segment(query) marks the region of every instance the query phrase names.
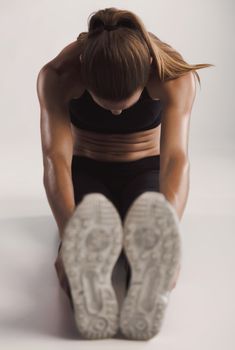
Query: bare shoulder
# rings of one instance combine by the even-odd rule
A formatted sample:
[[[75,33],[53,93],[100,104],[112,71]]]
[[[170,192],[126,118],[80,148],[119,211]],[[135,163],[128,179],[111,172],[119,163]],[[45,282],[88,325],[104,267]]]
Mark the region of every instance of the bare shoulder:
[[[84,88],[82,85],[80,77],[80,62],[79,57],[80,53],[79,48],[77,41],[74,41],[62,49],[58,55],[43,66],[38,75],[37,84],[37,88],[39,93],[43,93],[46,99],[51,101],[52,103],[58,101],[62,103],[68,103],[69,100],[75,96],[80,96],[84,90]]]
[[[63,73],[64,68],[66,68],[68,64],[76,65],[76,63],[79,64],[79,60],[75,59],[78,57],[79,53],[79,45],[77,39],[64,47],[53,59],[46,63],[46,66],[50,66],[54,69],[58,71],[59,74]]]
[[[152,98],[159,98],[164,104],[169,105],[174,105],[179,107],[181,106],[185,108],[185,104],[188,104],[188,107],[192,106],[196,93],[196,80],[195,76],[192,71],[190,71],[181,76],[177,78],[164,81],[161,81],[156,78],[152,78],[149,84]]]
[[[189,131],[191,115],[192,110],[195,97],[196,87],[195,77],[193,72],[187,72],[186,74],[180,77],[163,82],[160,88],[161,94],[161,98],[163,102],[162,126],[161,131],[160,150],[162,157],[162,163],[161,165],[165,170],[170,159],[187,160],[188,162],[188,149]]]
[[[53,67],[49,65],[44,65],[40,71],[37,78],[37,93],[40,105],[42,109],[55,110],[65,104],[65,99],[63,94],[63,90],[61,84],[61,80],[59,75],[57,71]]]
[[[65,102],[61,81],[58,72],[50,66],[44,66],[39,73],[37,81],[37,92],[40,105],[40,126],[43,157],[44,161],[49,158],[51,159],[59,156],[59,158],[63,157],[69,165],[70,163],[73,150],[73,143],[67,104]]]
[[[162,82],[159,87],[161,99],[163,103],[177,106],[177,107],[186,109],[192,107],[192,104],[195,98],[196,92],[196,79],[194,73],[191,71],[186,73],[180,77]]]

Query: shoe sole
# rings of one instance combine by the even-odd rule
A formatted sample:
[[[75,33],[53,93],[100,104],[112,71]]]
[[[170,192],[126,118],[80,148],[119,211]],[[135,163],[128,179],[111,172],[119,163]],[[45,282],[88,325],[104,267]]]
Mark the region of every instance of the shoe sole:
[[[122,249],[123,238],[122,223],[117,211],[112,202],[106,197],[100,193],[91,193],[84,196],[65,227],[64,234],[63,243],[61,247],[61,254],[70,287],[74,310],[76,324],[78,329],[83,336],[89,339],[98,339],[111,337],[117,332],[119,325],[119,307],[115,292],[113,288],[111,278],[113,268],[119,256]]]
[[[122,332],[127,338],[141,340],[146,340],[152,338],[160,331],[168,301],[172,284],[177,268],[181,258],[181,240],[179,232],[179,220],[173,208],[161,193],[149,191],[138,196],[128,210],[123,224],[124,244],[124,249],[131,268],[131,274],[130,285],[120,313],[120,328]]]

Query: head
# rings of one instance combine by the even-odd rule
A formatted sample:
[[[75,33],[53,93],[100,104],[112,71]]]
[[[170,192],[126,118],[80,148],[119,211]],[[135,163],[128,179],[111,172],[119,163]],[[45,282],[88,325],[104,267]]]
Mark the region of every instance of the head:
[[[131,11],[123,10],[112,7],[96,11],[92,13],[88,22],[88,32],[82,32],[77,38],[79,44],[80,70],[80,77],[83,84],[89,92],[96,103],[116,114],[120,114],[122,110],[128,108],[137,102],[151,75],[156,74],[157,80],[163,81],[169,79],[174,79],[184,74],[189,71],[194,71],[200,84],[199,76],[195,70],[211,66],[210,64],[189,65],[180,54],[169,45],[165,43],[148,31],[139,17]],[[112,30],[106,28],[112,26]]]
[[[142,22],[132,12],[110,8],[95,12],[91,17],[88,25],[89,30],[82,44],[80,57],[81,79],[85,87],[96,103],[115,114],[120,114],[123,110],[128,108],[137,102],[142,92],[148,81],[151,70],[152,56],[142,32]],[[115,30],[109,30],[105,29],[104,25],[116,26]]]
[[[119,101],[118,102],[102,98],[99,98],[95,93],[88,89],[88,91],[92,97],[95,102],[103,108],[111,111],[113,114],[118,115],[122,113],[122,110],[128,109],[136,103],[137,103],[141,95],[143,90],[142,88],[138,88],[130,97]],[[152,56],[150,59],[150,65],[152,62]]]

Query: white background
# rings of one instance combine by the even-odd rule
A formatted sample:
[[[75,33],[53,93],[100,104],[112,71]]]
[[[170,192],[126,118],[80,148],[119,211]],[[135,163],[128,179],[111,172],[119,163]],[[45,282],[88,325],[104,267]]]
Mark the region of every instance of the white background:
[[[150,348],[167,349],[233,349],[235,345],[234,326],[235,296],[234,268],[235,260],[233,250],[235,241],[234,234],[234,186],[235,117],[234,112],[234,63],[235,59],[234,36],[234,2],[230,0],[220,1],[216,0],[140,1],[63,1],[48,0],[34,1],[26,0],[12,1],[0,0],[0,31],[1,35],[0,58],[0,105],[1,117],[0,140],[1,144],[0,201],[1,232],[0,257],[1,288],[0,309],[0,344],[4,349],[35,348],[54,348],[96,347],[100,345],[126,348],[146,346]],[[67,299],[59,289],[53,266],[58,242],[57,228],[48,204],[42,182],[43,174],[40,135],[40,120],[39,105],[36,92],[36,80],[40,68],[58,54],[65,46],[74,41],[80,32],[87,31],[88,16],[94,11],[111,6],[130,10],[140,16],[147,29],[178,50],[189,63],[213,63],[215,67],[198,70],[201,80],[201,90],[197,83],[197,93],[191,117],[189,148],[191,168],[191,181],[188,202],[182,221],[182,233],[184,248],[184,260],[178,284],[173,294],[162,332],[149,343],[133,342],[116,339],[90,342],[76,341],[76,332]]]

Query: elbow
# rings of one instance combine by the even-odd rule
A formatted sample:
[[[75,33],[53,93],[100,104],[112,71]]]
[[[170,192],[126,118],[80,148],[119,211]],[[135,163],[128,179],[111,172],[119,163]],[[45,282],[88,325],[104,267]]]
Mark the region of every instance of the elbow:
[[[43,183],[44,187],[47,187],[49,182],[50,183],[61,176],[62,175],[66,173],[67,175],[68,173],[71,178],[71,162],[66,159],[63,155],[48,155],[44,154],[43,157]]]
[[[162,164],[160,164],[160,180],[164,180],[172,171],[177,171],[175,172],[182,174],[180,175],[185,174],[189,175],[190,171],[190,161],[188,157],[184,155],[179,155],[171,157],[166,161],[162,160]]]
[[[176,165],[185,169],[185,170],[189,170],[190,168],[190,160],[188,156],[184,154],[180,154],[170,157],[166,165],[164,166],[167,168],[171,167]]]
[[[186,165],[190,165],[190,160],[188,155],[187,154],[178,152],[176,155],[172,155],[169,159],[171,162],[179,162]]]
[[[175,161],[182,166],[183,169],[185,169],[185,171],[189,171],[190,167],[190,161],[188,157],[189,156],[182,155],[182,156],[177,159],[177,157]]]
[[[63,154],[61,154],[57,152],[52,153],[52,152],[48,153],[44,152],[43,155],[43,162],[44,172],[46,172],[50,170],[52,168],[58,168],[65,167],[69,169],[71,166],[72,159],[67,157]]]
[[[189,174],[190,172],[190,161],[188,157],[184,155],[177,157],[174,159],[172,159],[171,166],[175,166],[174,165],[180,169],[183,174]]]

